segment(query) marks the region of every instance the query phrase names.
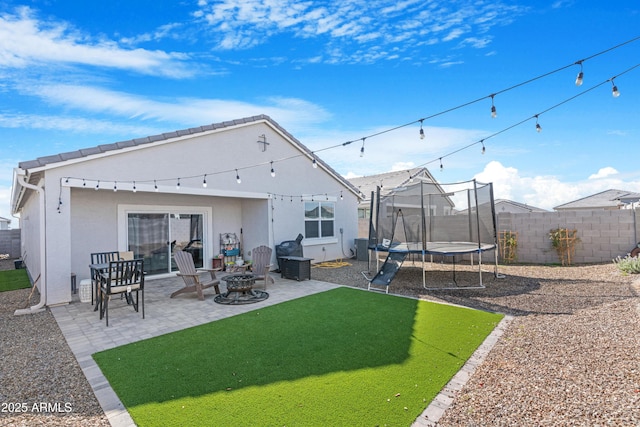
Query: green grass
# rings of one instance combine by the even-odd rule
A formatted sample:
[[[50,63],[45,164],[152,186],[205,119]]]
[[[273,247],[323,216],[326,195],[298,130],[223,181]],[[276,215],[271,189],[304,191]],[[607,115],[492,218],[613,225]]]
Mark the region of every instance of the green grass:
[[[138,426],[374,426],[378,425],[409,426],[458,370],[501,319],[501,315],[347,288],[340,288],[94,354],[94,358]]]
[[[0,292],[15,290],[20,289],[32,287],[25,269],[18,269],[16,270],[8,270],[0,271]]]

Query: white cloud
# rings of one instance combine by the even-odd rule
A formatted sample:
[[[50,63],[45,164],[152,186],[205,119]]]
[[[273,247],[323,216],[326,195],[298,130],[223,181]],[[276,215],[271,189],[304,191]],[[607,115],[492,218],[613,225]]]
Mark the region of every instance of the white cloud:
[[[588,179],[596,179],[605,178],[609,176],[618,174],[618,172],[615,168],[611,167],[604,167],[606,168],[602,168],[595,174],[591,175]]]
[[[311,125],[321,123],[330,118],[330,114],[322,107],[302,99],[282,97],[268,97],[252,103],[232,100],[197,98],[180,98],[169,101],[156,100],[123,92],[112,91],[97,87],[59,84],[61,85],[29,85],[24,87],[31,95],[39,97],[48,103],[95,114],[107,114],[122,118],[134,118],[181,124],[186,127],[218,122],[237,118],[263,114],[267,114],[290,131],[295,132]],[[9,127],[35,127],[92,132],[108,132],[111,123],[106,119],[101,122],[88,119],[48,117],[34,117],[26,115],[0,115],[0,126]],[[129,128],[126,126],[117,130],[129,134],[140,135],[145,126],[141,125]],[[147,129],[154,128],[150,124]]]
[[[575,182],[563,182],[554,176],[522,176],[516,168],[504,166],[500,162],[492,161],[486,165],[483,171],[474,176],[479,182],[492,182],[494,189],[494,198],[499,199],[507,199],[549,210],[556,206],[610,189],[619,189],[636,192],[640,192],[640,179],[627,180],[610,178],[594,180],[590,178]],[[602,168],[600,172],[605,171],[602,178],[611,177],[611,168]]]
[[[181,62],[189,58],[184,53],[171,53],[157,50],[153,51],[144,49],[124,49],[112,40],[92,40],[86,35],[70,27],[68,23],[39,21],[28,7],[22,7],[16,15],[6,14],[0,15],[0,67],[17,68],[24,69],[35,66],[70,65],[86,65],[129,70],[148,75],[160,75],[177,78],[190,76],[194,73]]]
[[[491,37],[483,35],[495,26],[508,24],[517,16],[526,12],[526,8],[507,5],[499,1],[488,4],[481,2],[471,3],[464,1],[433,1],[426,4],[417,0],[365,2],[358,0],[335,0],[319,3],[288,0],[275,2],[270,0],[222,0],[214,2],[201,2],[195,16],[201,16],[203,21],[213,29],[214,41],[220,49],[245,49],[269,42],[270,37],[285,33],[297,38],[320,40],[320,51],[341,50],[341,55],[328,55],[335,61],[353,62],[352,53],[374,42],[379,45],[396,47],[400,52],[411,52],[415,47],[456,40],[464,34],[469,35],[459,47],[485,48],[491,41]],[[393,54],[401,60],[404,56],[397,52]],[[359,54],[360,61],[371,59]],[[313,52],[312,56],[317,57],[319,52]],[[391,52],[386,46],[382,51]]]

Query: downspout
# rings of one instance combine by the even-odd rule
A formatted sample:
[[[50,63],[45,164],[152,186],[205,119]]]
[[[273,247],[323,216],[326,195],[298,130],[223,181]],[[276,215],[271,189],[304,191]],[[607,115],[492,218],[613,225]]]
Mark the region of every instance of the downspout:
[[[46,303],[46,270],[45,221],[45,214],[46,210],[45,201],[45,195],[44,188],[30,184],[26,180],[26,175],[19,175],[16,180],[18,184],[25,188],[33,190],[37,192],[39,196],[40,210],[40,249],[40,303],[25,309],[19,309],[14,312],[14,315],[34,314],[43,311]]]

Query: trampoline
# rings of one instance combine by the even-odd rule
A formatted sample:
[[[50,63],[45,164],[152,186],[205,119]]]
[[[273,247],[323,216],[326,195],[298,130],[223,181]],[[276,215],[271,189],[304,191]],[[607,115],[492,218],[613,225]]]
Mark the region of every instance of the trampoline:
[[[457,289],[484,288],[482,277],[482,253],[493,251],[495,263],[494,275],[498,278],[497,265],[498,261],[496,223],[492,184],[481,184],[474,180],[450,184],[439,184],[426,179],[422,179],[395,189],[383,197],[380,193],[380,188],[372,195],[368,249],[375,254],[377,274],[369,282],[369,289],[380,290],[375,287],[380,285],[387,293],[390,284],[407,256],[411,254],[421,255],[423,275],[423,288],[428,289]],[[427,285],[427,271],[424,264],[432,261],[434,255],[452,258],[454,287],[436,287]],[[457,286],[455,271],[456,257],[468,258],[472,266],[477,255],[479,280],[477,285],[469,286]],[[379,266],[379,252],[388,254],[383,265]]]

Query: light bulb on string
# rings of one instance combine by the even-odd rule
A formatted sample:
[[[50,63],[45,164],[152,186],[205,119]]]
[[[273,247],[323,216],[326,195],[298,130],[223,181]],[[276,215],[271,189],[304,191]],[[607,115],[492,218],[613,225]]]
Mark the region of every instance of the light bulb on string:
[[[364,147],[365,143],[365,139],[367,138],[362,138],[362,146],[360,152],[360,157],[363,157],[364,156],[365,146]]]
[[[343,197],[343,193],[341,190],[340,195],[340,200],[341,200],[345,199]]]
[[[484,144],[484,140],[481,140],[480,142],[482,145],[481,154],[485,154],[486,148]]]
[[[424,139],[425,137],[425,135],[423,127],[423,120],[425,119],[421,119],[420,122],[420,128],[419,133],[420,139]]]
[[[497,112],[496,108],[494,104],[494,98],[495,94],[492,94],[491,97],[491,104],[492,102],[491,109],[491,116],[492,118],[496,118],[497,116]]]
[[[443,171],[443,169],[442,158],[439,158],[440,164],[440,170]]]
[[[180,190],[180,178],[178,178],[177,181],[176,186],[176,190]]]
[[[157,192],[158,192],[158,188],[156,180],[154,180],[154,191]]]
[[[113,191],[116,192],[117,192],[117,182],[114,182],[114,184]]]
[[[98,179],[95,189],[95,190],[99,190],[100,182]]]
[[[270,173],[271,177],[275,177],[276,175],[275,171],[273,167],[273,161],[271,161],[271,168]]]
[[[538,122],[538,115],[535,115],[536,121],[535,127],[537,132],[540,133],[542,131],[542,127],[541,126]]]
[[[579,87],[580,86],[583,84],[583,76],[584,78],[583,70],[582,61],[578,61],[576,64],[580,65],[580,70],[577,76],[575,81],[575,85]]]
[[[133,186],[132,190],[134,193],[137,192],[136,183],[137,182],[133,181]]]
[[[314,157],[312,162],[312,166],[313,168],[317,168],[318,167],[316,158]]]
[[[206,188],[207,186],[206,173],[203,178],[203,182],[202,184],[203,188]]]
[[[237,169],[235,170],[236,172],[236,181],[239,185],[242,182]]]
[[[620,93],[617,87],[614,82],[614,81],[613,77],[611,80],[612,86],[612,95],[615,99],[616,98],[620,96]]]
[[[86,182],[84,178],[83,181],[83,187],[86,187]]]

